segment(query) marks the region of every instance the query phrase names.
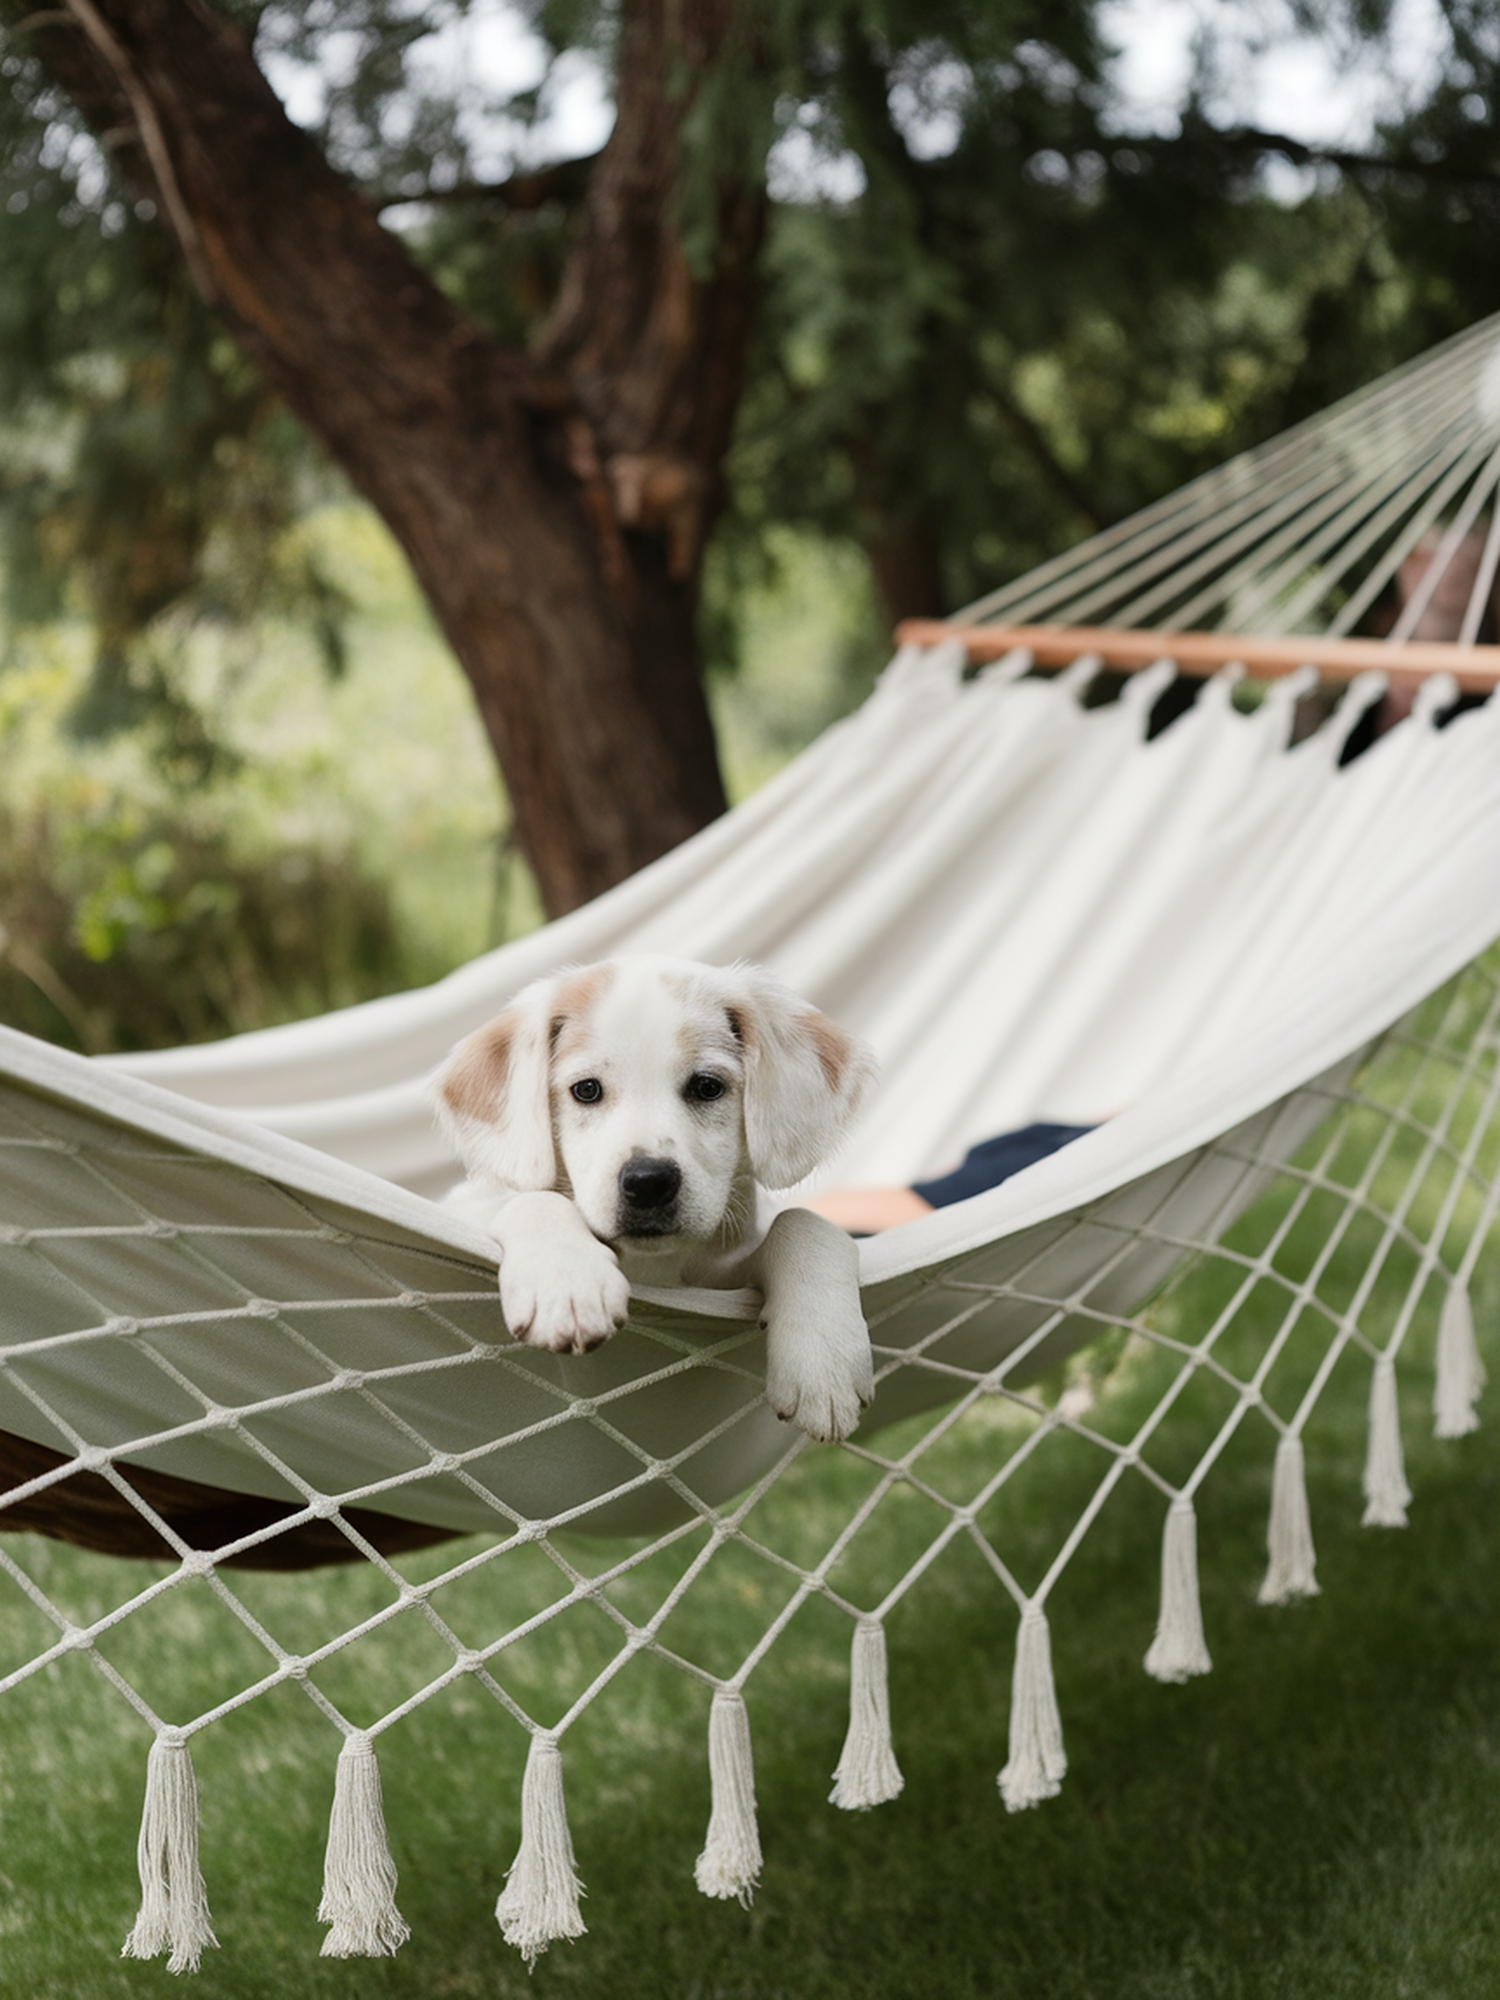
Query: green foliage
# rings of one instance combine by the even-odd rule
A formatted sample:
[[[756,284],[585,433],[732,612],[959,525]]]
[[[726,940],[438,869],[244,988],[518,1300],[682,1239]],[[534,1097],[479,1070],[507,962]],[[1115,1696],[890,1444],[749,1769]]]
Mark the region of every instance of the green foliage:
[[[468,179],[473,173],[472,131],[485,122],[504,119],[522,131],[536,113],[534,92],[518,98],[485,94],[471,74],[437,88],[425,59],[433,37],[453,32],[472,11],[466,0],[312,0],[312,4],[276,4],[256,5],[250,22],[257,54],[262,63],[294,65],[317,78],[322,107],[313,129],[338,169],[390,199],[412,197]]]
[[[1100,80],[1084,7],[1071,30],[1063,10],[983,58],[943,21],[919,49],[901,47],[886,22],[848,15],[829,87],[794,113],[827,156],[853,155],[864,174],[857,196],[782,203],[771,240],[761,342],[736,447],[734,533],[757,535],[767,522],[795,520],[858,539],[869,551],[887,613],[937,612],[972,597],[1276,431],[1500,303],[1496,262],[1464,252],[1458,236],[1498,194],[1492,164],[1482,169],[1481,56],[1462,56],[1412,132],[1384,135],[1393,154],[1423,150],[1425,175],[1323,170],[1295,202],[1271,197],[1260,174],[1268,148],[1221,134],[1192,102],[1176,136],[1128,135]],[[1425,237],[1423,221],[1452,212],[1453,234]],[[1004,11],[982,11],[998,45]]]
[[[866,570],[856,545],[774,526],[753,542],[724,537],[711,552],[705,575],[705,622],[709,630],[712,706],[730,798],[745,796],[866,696],[890,652],[871,603]]]
[[[534,903],[513,879],[493,764],[466,690],[432,631],[394,549],[367,512],[342,508],[313,517],[297,535],[298,554],[328,573],[352,605],[348,670],[337,682],[317,673],[314,641],[293,622],[264,620],[253,672],[235,643],[205,628],[185,639],[179,664],[185,709],[214,749],[210,761],[163,756],[165,725],[80,744],[62,728],[91,675],[87,631],[75,621],[13,640],[0,697],[0,1021],[91,1051],[211,1038],[417,985],[535,919]]]
[[[1423,329],[1445,331],[1500,308],[1500,263],[1488,252],[1500,233],[1500,188],[1494,136],[1500,117],[1500,16],[1491,0],[1441,0],[1441,12],[1452,38],[1452,56],[1429,99],[1384,129],[1385,149],[1411,166],[1383,190],[1386,234],[1408,290],[1412,319]]]
[[[240,1028],[325,1011],[401,984],[399,950],[388,893],[345,856],[291,846],[271,855],[242,855],[215,816],[184,806],[167,825],[136,802],[107,797],[90,813],[64,795],[49,812],[24,820],[0,815],[0,1020],[88,1052],[164,1046],[227,1035]]]
[[[1500,303],[1500,264],[1472,250],[1500,213],[1489,135],[1496,115],[1496,22],[1490,0],[1444,0],[1449,56],[1428,101],[1381,135],[1373,165],[1320,169],[1299,200],[1272,200],[1262,177],[1268,148],[1219,131],[1209,114],[1217,77],[1264,29],[1253,7],[1225,10],[1216,42],[1206,34],[1179,133],[1131,133],[1111,92],[1097,0],[781,1],[738,16],[685,121],[679,216],[697,267],[711,263],[718,191],[726,179],[758,180],[778,132],[851,190],[836,200],[807,185],[779,188],[756,354],[731,464],[727,576],[756,574],[754,551],[775,524],[796,524],[865,549],[885,614],[946,609],[1120,516]],[[151,713],[183,720],[173,646],[137,639],[175,616],[238,620],[272,600],[308,621],[336,666],[347,609],[323,574],[285,562],[285,528],[329,479],[193,298],[151,216],[121,198],[99,153],[16,40],[2,60],[0,266],[14,275],[0,304],[0,516],[15,614],[29,615],[81,589],[98,634],[97,673],[78,726],[105,729]],[[320,0],[239,8],[272,72],[318,78],[318,136],[337,165],[391,209],[444,286],[503,340],[527,345],[546,327],[584,176],[493,196],[480,183],[498,147],[522,148],[546,102],[551,76],[507,96],[433,65],[433,48],[463,31],[469,0]],[[608,69],[617,18],[596,0],[529,0],[520,9],[551,65],[580,50]],[[1388,5],[1307,9],[1304,27],[1350,50],[1389,31]],[[726,660],[720,588],[709,649]]]
[[[333,582],[286,530],[330,485],[291,422],[198,299],[147,209],[134,210],[110,187],[96,152],[23,60],[10,54],[0,61],[0,131],[7,193],[0,212],[0,453],[0,534],[7,612],[16,626],[82,610],[95,634],[93,671],[71,721],[86,738],[148,721],[160,727],[162,753],[204,770],[214,755],[181,685],[183,628],[205,618],[246,632],[263,616],[292,609],[318,637],[328,669],[338,670],[347,605]]]
[[[1261,179],[1266,147],[1231,142],[1204,110],[1228,54],[1207,41],[1178,134],[1131,134],[1111,96],[1096,0],[868,0],[857,6],[785,0],[744,13],[703,83],[685,125],[680,217],[697,264],[711,260],[716,191],[725,178],[758,179],[778,131],[858,188],[839,200],[782,188],[769,248],[760,335],[731,472],[729,538],[751,546],[780,521],[864,546],[887,614],[948,607],[1123,514],[1500,302],[1496,260],[1472,255],[1475,228],[1494,225],[1495,20],[1488,0],[1446,0],[1450,56],[1432,96],[1380,142],[1409,172],[1324,169],[1299,202],[1271,200]],[[237,620],[272,596],[310,621],[336,665],[345,608],[322,575],[284,565],[281,536],[317,478],[304,445],[192,299],[151,217],[121,199],[99,154],[18,46],[5,55],[0,265],[15,276],[0,304],[0,512],[18,613],[81,584],[98,631],[97,682],[80,722],[92,728],[171,708],[181,691],[167,650],[134,644],[168,610]],[[546,99],[549,80],[504,97],[434,68],[430,50],[466,22],[468,0],[318,0],[318,5],[241,7],[264,60],[320,79],[318,134],[333,161],[394,210],[442,283],[501,338],[525,345],[546,326],[584,179],[560,177],[544,194],[486,196],[476,146],[523,145]],[[552,61],[579,49],[608,66],[616,20],[597,0],[532,0],[522,10]],[[1387,32],[1385,5],[1312,10],[1307,25],[1344,47]],[[1254,41],[1260,21],[1250,8],[1227,11],[1222,32]]]

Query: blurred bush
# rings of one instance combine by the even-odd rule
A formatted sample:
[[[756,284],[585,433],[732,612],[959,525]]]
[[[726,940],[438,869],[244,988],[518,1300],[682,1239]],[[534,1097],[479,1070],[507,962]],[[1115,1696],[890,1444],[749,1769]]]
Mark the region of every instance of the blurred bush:
[[[0,1021],[91,1054],[203,1040],[344,1005],[406,984],[402,942],[387,891],[347,853],[304,846],[259,854],[236,852],[234,838],[208,814],[159,819],[136,804],[115,799],[88,813],[55,806],[23,816],[0,810]]]
[[[333,580],[350,609],[348,657],[332,675],[317,636],[271,607],[248,631],[202,614],[177,616],[132,653],[133,672],[158,664],[169,699],[152,699],[108,730],[79,730],[79,707],[99,686],[92,623],[78,616],[0,625],[0,1022],[93,1053],[208,1039],[319,1012],[426,982],[535,917],[504,842],[509,819],[467,687],[426,616],[399,555],[367,509],[343,505],[307,517],[288,539]]]

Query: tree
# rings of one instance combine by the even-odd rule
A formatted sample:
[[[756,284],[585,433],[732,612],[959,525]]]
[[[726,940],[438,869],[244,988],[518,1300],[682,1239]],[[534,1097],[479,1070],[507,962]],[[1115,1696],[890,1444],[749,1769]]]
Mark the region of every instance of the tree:
[[[553,912],[608,886],[709,818],[723,803],[699,671],[703,558],[710,539],[743,552],[767,518],[801,520],[862,543],[889,615],[940,610],[1144,500],[1499,299],[1493,259],[1465,261],[1421,219],[1493,198],[1494,171],[1480,137],[1497,107],[1493,22],[1482,0],[1450,0],[1452,54],[1438,93],[1366,157],[1328,156],[1301,204],[1271,201],[1260,178],[1267,157],[1312,158],[1281,137],[1216,123],[1208,65],[1173,137],[1125,132],[1110,96],[1094,0],[855,0],[772,9],[743,0],[633,0],[538,11],[555,46],[586,40],[611,64],[618,116],[599,157],[476,186],[452,108],[414,90],[409,50],[464,0],[332,0],[288,10],[206,0],[74,0],[47,12],[0,0],[14,33],[4,66],[24,200],[57,220],[84,173],[56,136],[71,115],[94,133],[127,200],[96,198],[109,270],[136,313],[127,361],[148,376],[170,354],[197,415],[162,423],[188,476],[163,474],[129,560],[96,563],[103,686],[120,685],[125,631],[202,563],[204,515],[236,502],[235,467],[274,465],[279,409],[289,407],[395,531],[470,681],[501,765],[523,847]],[[357,48],[317,138],[290,123],[256,63],[256,48],[309,52],[336,29]],[[793,128],[863,177],[854,194],[772,204],[765,174],[772,137]],[[268,522],[294,505],[292,456],[256,489]],[[423,229],[399,234],[380,215],[398,199],[426,203]],[[24,310],[53,326],[31,287]],[[1378,32],[1380,8],[1350,15]]]

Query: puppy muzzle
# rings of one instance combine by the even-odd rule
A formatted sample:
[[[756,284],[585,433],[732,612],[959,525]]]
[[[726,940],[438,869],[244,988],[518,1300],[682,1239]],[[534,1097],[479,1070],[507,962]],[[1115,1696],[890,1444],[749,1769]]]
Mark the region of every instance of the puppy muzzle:
[[[622,1166],[618,1179],[619,1196],[617,1208],[618,1235],[628,1237],[647,1237],[674,1234],[678,1227],[678,1204],[682,1181],[681,1168],[671,1159],[636,1154]]]

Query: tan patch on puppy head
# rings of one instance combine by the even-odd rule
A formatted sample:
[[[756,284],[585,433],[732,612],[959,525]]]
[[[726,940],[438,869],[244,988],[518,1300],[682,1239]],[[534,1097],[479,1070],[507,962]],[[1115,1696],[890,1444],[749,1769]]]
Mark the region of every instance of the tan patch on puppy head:
[[[614,980],[616,970],[612,964],[605,963],[587,967],[566,975],[560,981],[552,1001],[549,1040],[554,1050],[566,1055],[580,1037],[580,1032],[602,996]]]
[[[837,1093],[850,1057],[852,1044],[845,1032],[823,1014],[815,1012],[801,1018],[799,1025],[814,1050],[830,1090]]]
[[[504,1089],[517,1022],[514,1011],[505,1013],[467,1039],[456,1054],[442,1080],[441,1094],[451,1111],[458,1117],[485,1119],[493,1116]]]

